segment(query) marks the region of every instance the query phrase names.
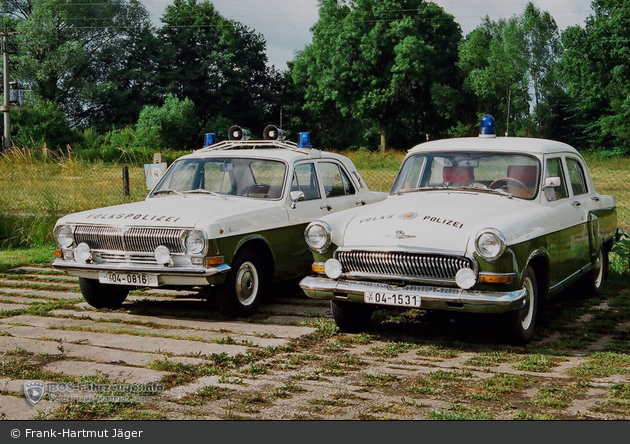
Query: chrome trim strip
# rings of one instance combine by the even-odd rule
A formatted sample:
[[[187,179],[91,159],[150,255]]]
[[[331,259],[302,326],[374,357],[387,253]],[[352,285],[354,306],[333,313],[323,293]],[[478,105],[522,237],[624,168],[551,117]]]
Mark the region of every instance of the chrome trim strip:
[[[382,283],[359,281],[335,280],[313,276],[307,276],[300,281],[300,286],[309,297],[317,299],[340,300],[347,300],[355,302],[363,302],[363,296],[366,291],[377,291],[398,292],[406,294],[419,296],[421,300],[421,309],[436,309],[459,310],[467,312],[492,313],[498,313],[510,311],[522,307],[526,297],[526,289],[521,289],[509,292],[465,290],[458,288],[449,288],[434,286],[409,285],[403,288],[390,286]]]

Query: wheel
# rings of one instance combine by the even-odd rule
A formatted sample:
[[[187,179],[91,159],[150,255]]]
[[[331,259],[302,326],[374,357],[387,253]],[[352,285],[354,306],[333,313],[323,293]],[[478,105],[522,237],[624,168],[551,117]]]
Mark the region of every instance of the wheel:
[[[356,333],[366,329],[369,325],[374,309],[373,307],[364,304],[341,301],[331,301],[331,306],[333,317],[339,329],[343,332],[352,333]]]
[[[510,342],[516,345],[521,345],[529,341],[533,336],[536,324],[539,308],[537,281],[535,272],[531,266],[527,266],[524,275],[523,284],[523,288],[526,292],[525,304],[522,307],[507,314],[508,328],[510,332]]]
[[[608,274],[609,264],[608,252],[602,246],[598,252],[598,254],[592,268],[587,275],[583,278],[581,287],[585,289],[587,296],[599,296],[602,291],[604,281]]]
[[[491,183],[488,187],[488,188],[493,189],[500,188],[506,186],[508,182],[510,182],[517,185],[522,188],[527,189],[528,187],[524,183],[517,179],[510,177],[507,177],[503,178],[497,179]]]
[[[263,296],[266,285],[265,277],[261,259],[253,252],[249,250],[244,250],[237,253],[232,262],[230,271],[227,276],[225,281],[220,288],[217,299],[217,307],[220,313],[229,317],[248,317],[255,313]]]
[[[100,283],[98,280],[82,278],[80,276],[79,280],[79,284],[81,292],[84,298],[89,305],[95,308],[99,308],[116,309],[120,308],[127,297],[129,292],[129,288],[119,286]]]

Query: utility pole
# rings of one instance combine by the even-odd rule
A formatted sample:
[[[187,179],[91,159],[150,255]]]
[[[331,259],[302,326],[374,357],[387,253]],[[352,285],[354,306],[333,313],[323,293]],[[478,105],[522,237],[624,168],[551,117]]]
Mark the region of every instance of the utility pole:
[[[17,34],[17,32],[7,32],[5,29],[5,32],[1,33],[3,39],[2,41],[3,63],[3,81],[4,99],[3,104],[0,108],[4,115],[4,130],[2,147],[6,149],[11,147],[10,124],[10,112],[13,111],[30,109],[30,106],[26,106],[11,104],[10,97],[10,80],[8,62],[8,37]]]

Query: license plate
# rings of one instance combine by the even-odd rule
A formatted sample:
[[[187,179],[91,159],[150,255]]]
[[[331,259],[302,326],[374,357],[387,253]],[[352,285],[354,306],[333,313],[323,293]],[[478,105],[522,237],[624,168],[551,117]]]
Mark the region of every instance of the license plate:
[[[139,273],[99,272],[99,282],[109,284],[143,286],[158,287],[158,279],[157,275]]]
[[[364,293],[364,302],[366,303],[392,306],[415,307],[420,307],[421,299],[419,295],[413,295],[401,293],[389,292],[378,292],[370,291]]]

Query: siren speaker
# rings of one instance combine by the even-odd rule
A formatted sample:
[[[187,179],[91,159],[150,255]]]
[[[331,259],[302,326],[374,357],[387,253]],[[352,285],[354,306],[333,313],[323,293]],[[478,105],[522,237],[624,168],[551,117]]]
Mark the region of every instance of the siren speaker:
[[[228,132],[228,136],[229,140],[248,140],[250,137],[251,133],[247,130],[243,129],[238,126],[235,125],[230,128]]]
[[[281,141],[285,139],[286,135],[285,131],[281,129],[279,129],[275,126],[273,125],[270,125],[266,126],[263,132],[263,136],[265,140],[277,140]]]

